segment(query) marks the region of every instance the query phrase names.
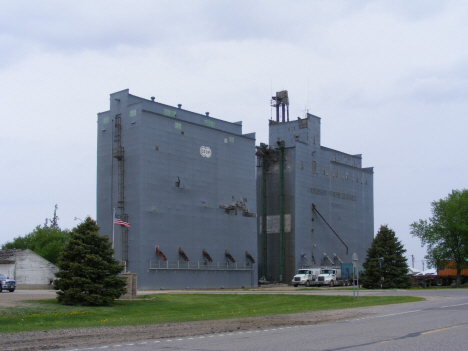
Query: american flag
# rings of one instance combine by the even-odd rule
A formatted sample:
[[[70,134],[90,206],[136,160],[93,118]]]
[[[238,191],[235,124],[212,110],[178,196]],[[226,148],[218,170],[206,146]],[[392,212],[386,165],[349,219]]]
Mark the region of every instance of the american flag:
[[[116,213],[114,219],[114,224],[117,225],[125,226],[125,227],[129,228],[130,226],[131,225],[127,222],[120,220],[118,216],[117,215]]]

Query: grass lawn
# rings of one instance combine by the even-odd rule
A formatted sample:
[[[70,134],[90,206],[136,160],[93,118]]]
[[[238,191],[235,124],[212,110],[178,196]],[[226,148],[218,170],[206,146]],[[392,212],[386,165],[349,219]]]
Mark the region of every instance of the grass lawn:
[[[251,317],[322,310],[360,307],[420,301],[424,299],[416,297],[393,296],[371,297],[361,297],[357,300],[347,296],[311,296],[281,295],[197,294],[168,294],[140,296],[144,300],[130,301],[116,301],[112,307],[95,307],[65,306],[57,304],[55,300],[31,301],[23,301],[14,308],[3,309],[0,313],[0,333],[85,327],[136,325],[166,323]]]

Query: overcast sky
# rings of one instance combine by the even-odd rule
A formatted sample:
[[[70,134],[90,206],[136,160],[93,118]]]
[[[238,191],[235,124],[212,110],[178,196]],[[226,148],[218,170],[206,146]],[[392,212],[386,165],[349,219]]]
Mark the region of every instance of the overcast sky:
[[[54,205],[58,204],[59,226],[70,229],[78,223],[73,218],[96,217],[96,113],[109,110],[109,93],[129,88],[132,94],[175,106],[180,102],[185,109],[233,122],[242,120],[244,133],[257,132],[257,144],[268,141],[268,120],[271,115],[270,98],[275,91],[289,90],[291,117],[303,116],[306,110],[322,118],[322,145],[351,154],[362,154],[364,167],[374,167],[374,195],[375,233],[381,224],[388,224],[415,259],[415,268],[421,269],[425,252],[418,239],[411,238],[409,224],[431,215],[431,202],[445,197],[454,189],[465,189],[468,170],[467,141],[468,119],[468,1],[103,1],[0,1],[0,88],[1,212],[0,244],[27,233],[53,215]]]

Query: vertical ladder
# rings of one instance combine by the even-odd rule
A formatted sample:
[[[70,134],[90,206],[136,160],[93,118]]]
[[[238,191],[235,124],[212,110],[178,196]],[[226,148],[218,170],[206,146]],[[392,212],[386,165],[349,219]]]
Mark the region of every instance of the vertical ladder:
[[[121,116],[119,113],[115,118],[115,131],[114,140],[113,157],[117,159],[118,163],[118,202],[119,218],[123,221],[128,222],[128,216],[125,212],[125,186],[124,182],[125,178],[125,167],[124,148],[121,144],[122,127],[121,122]],[[128,262],[128,228],[124,226],[121,226],[122,260],[123,261]]]

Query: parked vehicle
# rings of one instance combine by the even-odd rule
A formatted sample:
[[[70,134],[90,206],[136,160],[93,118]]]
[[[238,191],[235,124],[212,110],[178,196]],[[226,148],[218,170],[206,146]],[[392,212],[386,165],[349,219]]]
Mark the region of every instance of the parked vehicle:
[[[3,290],[7,290],[10,292],[14,292],[14,291],[16,288],[16,281],[12,279],[10,279],[6,277],[2,274],[0,274],[0,294]]]
[[[292,282],[293,286],[296,287],[299,285],[304,285],[308,287],[315,284],[317,278],[320,273],[320,268],[307,268],[303,269],[299,269],[297,274],[293,277]]]
[[[322,286],[323,285],[328,285],[331,287],[336,286],[334,285],[339,285],[339,280],[341,283],[341,268],[335,267],[323,267],[325,268],[321,268],[320,273],[317,279],[316,285]]]
[[[341,266],[337,266],[323,267],[320,268],[320,273],[315,281],[311,284],[320,286],[327,285],[331,287],[336,286],[349,286],[353,284],[353,264],[351,263],[342,263]],[[362,264],[359,264],[357,268],[359,272],[363,271]]]
[[[419,274],[413,276],[413,285],[423,288],[427,286],[448,286],[455,282],[457,278],[457,272],[455,268],[455,263],[452,261],[447,261],[441,263],[437,270],[437,274],[431,273],[423,275]],[[468,269],[462,269],[460,277],[460,283],[463,284],[468,282]]]

